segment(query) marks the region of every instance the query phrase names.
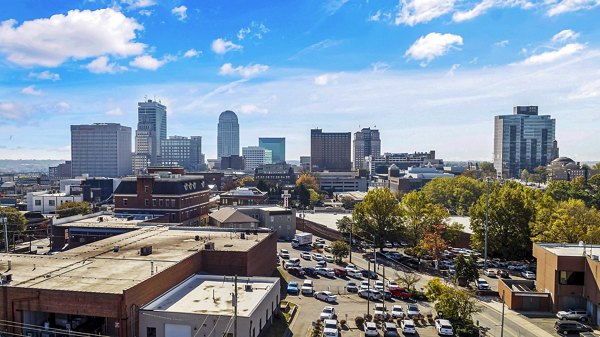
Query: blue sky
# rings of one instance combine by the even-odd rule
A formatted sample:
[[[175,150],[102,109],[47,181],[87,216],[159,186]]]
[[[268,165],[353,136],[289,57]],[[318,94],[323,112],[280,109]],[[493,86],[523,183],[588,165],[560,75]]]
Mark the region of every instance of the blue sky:
[[[445,160],[491,160],[493,148],[493,115],[510,114],[514,105],[540,105],[540,112],[557,118],[557,138],[562,155],[581,161],[600,160],[597,134],[600,121],[600,0],[482,0],[472,1],[450,0],[359,1],[348,0],[308,1],[160,1],[156,0],[34,1],[21,0],[3,3],[0,19],[0,159],[69,159],[69,125],[98,122],[118,122],[136,129],[137,102],[148,96],[168,105],[168,135],[201,135],[207,159],[216,156],[216,126],[219,113],[229,108],[239,114],[242,146],[257,145],[259,136],[287,137],[287,159],[309,154],[309,129],[319,127],[326,131],[357,131],[359,127],[376,126],[382,133],[382,151],[390,152],[436,151]]]

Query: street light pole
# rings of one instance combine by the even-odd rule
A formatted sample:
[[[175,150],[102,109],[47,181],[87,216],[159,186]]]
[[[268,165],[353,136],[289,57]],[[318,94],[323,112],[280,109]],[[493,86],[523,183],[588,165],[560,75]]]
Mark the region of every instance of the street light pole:
[[[501,325],[501,332],[500,337],[503,337],[504,325],[504,313],[505,307],[504,309],[505,303],[505,296],[504,291],[503,289],[502,296],[502,308]]]
[[[7,232],[8,219],[7,217],[4,217],[0,218],[0,223],[2,223],[4,227],[4,234],[5,252],[7,253],[9,252],[8,241],[8,230]]]
[[[350,241],[349,246],[350,244],[349,257],[349,261],[352,262],[352,252],[353,242],[352,238],[353,226],[353,222],[351,222],[350,225]]]
[[[487,268],[488,254],[488,233],[489,211],[489,188],[490,178],[486,176],[486,207],[485,224],[484,255],[484,268]]]

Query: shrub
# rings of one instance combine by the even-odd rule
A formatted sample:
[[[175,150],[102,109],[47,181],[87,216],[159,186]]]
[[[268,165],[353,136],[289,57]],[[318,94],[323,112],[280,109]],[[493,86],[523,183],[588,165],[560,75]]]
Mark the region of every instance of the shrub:
[[[373,318],[371,314],[366,314],[368,315],[364,315],[366,316],[364,317],[366,321],[372,321]]]
[[[426,296],[424,292],[416,290],[414,292],[413,290],[413,294],[412,298],[415,300],[420,301],[429,301],[428,297]]]
[[[362,330],[365,320],[362,316],[357,316],[355,319],[355,323],[358,328]]]

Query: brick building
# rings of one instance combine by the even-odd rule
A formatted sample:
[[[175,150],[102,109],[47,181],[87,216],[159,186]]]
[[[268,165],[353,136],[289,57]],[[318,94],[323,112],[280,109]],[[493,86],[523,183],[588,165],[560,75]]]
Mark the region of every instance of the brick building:
[[[120,214],[146,214],[154,216],[161,216],[156,220],[160,222],[177,223],[188,225],[198,225],[206,222],[208,215],[209,192],[203,179],[197,176],[184,176],[165,174],[147,175],[123,179],[114,193],[115,213]]]

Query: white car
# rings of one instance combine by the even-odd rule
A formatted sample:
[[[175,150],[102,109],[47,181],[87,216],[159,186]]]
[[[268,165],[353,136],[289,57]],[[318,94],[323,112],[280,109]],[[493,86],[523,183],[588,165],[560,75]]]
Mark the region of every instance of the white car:
[[[356,283],[354,282],[348,282],[345,287],[347,292],[353,293],[357,293],[359,289]]]
[[[335,310],[335,308],[330,306],[325,306],[327,307],[324,307],[320,315],[320,319],[322,320],[329,319],[334,319],[336,315]]]
[[[308,252],[303,252],[300,254],[301,258],[302,258],[306,260],[311,260],[312,258],[310,253]]]
[[[338,337],[339,335],[338,324],[337,320],[331,319],[325,319],[324,322],[323,337]]]
[[[496,277],[497,275],[496,271],[493,269],[487,268],[489,269],[484,269],[484,275],[488,276],[489,277]]]
[[[324,258],[325,261],[329,263],[333,263],[334,261],[333,256],[329,255],[325,255]]]
[[[321,244],[325,244],[325,240],[321,238],[317,238],[316,237],[315,242]]]
[[[402,320],[400,325],[401,329],[404,334],[415,334],[416,332],[416,330],[414,322],[412,319],[405,319],[407,320]]]
[[[369,281],[362,281],[360,286],[360,290],[362,290],[373,289],[373,287],[369,286]]]
[[[318,274],[324,276],[331,278],[335,278],[335,272],[330,268],[315,268]]]
[[[336,295],[335,295],[329,291],[317,291],[319,292],[315,292],[314,295],[315,298],[329,303],[333,303],[337,301],[337,299]]]
[[[364,328],[365,336],[377,336],[379,335],[376,324],[373,322],[365,322],[364,324]]]
[[[346,270],[347,274],[350,278],[351,277],[358,279],[362,279],[362,274],[358,269],[354,268],[349,268],[347,265]]]
[[[393,319],[403,319],[405,316],[404,312],[401,306],[402,305],[393,305],[391,313]]]
[[[586,321],[587,319],[587,311],[582,309],[569,309],[565,311],[558,311],[556,315],[560,320],[569,320]]]
[[[521,276],[526,279],[536,279],[536,274],[531,271],[523,271],[522,273],[521,271]]]
[[[388,280],[387,283],[387,287],[390,288],[396,288],[400,286],[396,282],[392,280]]]
[[[384,285],[383,281],[379,280],[376,280],[375,283],[375,289],[380,290],[378,291],[383,291],[384,289]]]
[[[479,278],[480,279],[476,280],[477,289],[480,290],[489,290],[490,288],[489,284],[488,283],[485,279]]]
[[[395,336],[395,337],[399,336],[397,325],[393,323],[389,322],[386,322],[382,324],[382,331],[384,331],[384,337],[390,336]]]
[[[453,334],[453,328],[451,324],[448,320],[444,319],[436,319],[435,322],[435,326],[436,330],[439,335],[452,336]]]
[[[312,259],[316,261],[323,261],[324,259],[322,254],[318,253],[313,253],[312,255]]]
[[[301,293],[304,295],[312,295],[314,291],[312,280],[304,280],[303,284],[301,288]]]
[[[375,289],[371,289],[367,290],[368,289],[361,289],[363,290],[359,290],[358,294],[359,296],[364,298],[368,298],[371,300],[380,300],[382,297],[382,293]]]
[[[283,259],[289,259],[290,257],[289,251],[285,249],[281,249],[280,254],[279,252],[279,256]]]
[[[387,317],[387,311],[385,306],[381,303],[377,303],[376,305],[375,303],[374,315],[373,317],[380,320],[385,320]]]
[[[406,314],[408,318],[413,319],[419,319],[421,315],[420,311],[417,305],[415,304],[410,304],[407,306],[407,310]]]

